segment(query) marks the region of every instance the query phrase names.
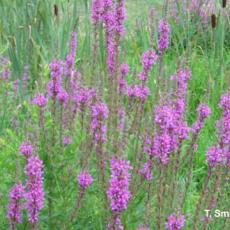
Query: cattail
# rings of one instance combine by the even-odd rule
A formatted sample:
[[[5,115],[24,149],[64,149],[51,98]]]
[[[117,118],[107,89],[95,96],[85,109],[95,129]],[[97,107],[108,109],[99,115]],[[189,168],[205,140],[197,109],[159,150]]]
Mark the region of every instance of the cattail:
[[[58,7],[55,3],[54,5],[54,12],[55,16],[58,16]]]
[[[216,26],[217,22],[216,15],[214,14],[211,15],[211,20],[212,28],[214,29]]]
[[[222,7],[225,8],[227,4],[227,0],[222,0]]]

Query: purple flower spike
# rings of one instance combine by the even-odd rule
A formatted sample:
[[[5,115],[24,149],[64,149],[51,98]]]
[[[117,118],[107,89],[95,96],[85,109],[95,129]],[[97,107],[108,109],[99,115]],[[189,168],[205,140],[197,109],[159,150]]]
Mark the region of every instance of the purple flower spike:
[[[204,119],[208,117],[211,113],[211,109],[205,104],[200,104],[197,110],[201,118]]]
[[[211,109],[205,104],[200,104],[197,110],[197,111],[199,115],[198,119],[195,123],[192,128],[194,133],[199,133],[199,131],[203,128],[205,119],[211,114]]]
[[[48,101],[48,100],[44,95],[39,93],[39,94],[36,95],[32,101],[32,103],[40,107],[43,107],[47,105]]]
[[[24,198],[25,194],[24,186],[21,184],[17,184],[12,187],[12,188],[9,195],[9,200],[8,213],[7,215],[13,229],[15,229],[16,224],[21,222],[22,219],[21,212],[23,208],[23,206],[21,202],[22,199]]]
[[[25,196],[27,201],[26,203],[26,207],[28,211],[28,218],[30,223],[37,223],[39,219],[39,213],[42,208],[43,208],[44,204],[44,200],[43,181],[43,163],[39,158],[38,156],[32,156],[28,158],[26,168],[25,166],[25,171],[27,178],[26,189],[27,191]]]
[[[120,69],[122,76],[126,76],[128,74],[130,70],[130,66],[128,64],[124,63],[122,65],[121,63]]]
[[[169,230],[180,230],[184,227],[185,223],[185,219],[184,215],[180,215],[172,214],[170,215],[169,215],[167,220],[166,227]]]
[[[144,177],[147,181],[151,181],[153,179],[152,168],[152,161],[150,160],[147,162],[146,162],[141,170],[139,170],[139,173],[144,176]]]
[[[92,20],[93,24],[96,24],[100,22],[101,20],[103,8],[103,1],[105,0],[93,0],[92,3]]]
[[[106,127],[105,121],[107,120],[109,112],[107,105],[104,103],[98,103],[91,106],[91,128],[95,142],[98,143],[105,143],[106,141],[107,125]]]
[[[210,147],[207,153],[207,160],[210,167],[215,167],[223,163],[224,158],[223,151],[221,148],[215,146],[211,146],[213,147]]]
[[[120,213],[127,209],[128,203],[131,197],[131,194],[129,190],[129,183],[131,176],[130,172],[128,171],[132,169],[129,162],[125,160],[115,159],[117,158],[113,157],[110,163],[111,165],[111,176],[109,184],[109,187],[107,191],[108,198],[110,199],[110,204],[111,208],[114,213]]]
[[[143,52],[142,59],[142,63],[143,69],[148,70],[148,71],[151,70],[152,67],[156,62],[158,58],[158,56],[155,51],[151,50],[146,51],[144,54]]]
[[[126,17],[125,0],[121,0],[117,1],[115,12],[115,17],[116,23],[115,30],[120,36],[124,36],[125,32],[124,22]]]
[[[152,67],[156,62],[158,58],[158,56],[155,51],[151,50],[147,50],[149,51],[144,52],[142,56],[142,66],[143,70],[142,71],[139,75],[140,80],[145,82],[147,80],[150,70],[151,72]]]
[[[166,20],[161,20],[159,24],[159,35],[158,48],[161,53],[163,53],[169,46],[170,38],[170,34],[171,30],[169,25]]]
[[[58,101],[62,104],[67,104],[69,97],[68,93],[64,90],[63,89],[59,91],[57,95],[57,97]]]
[[[93,182],[93,178],[88,172],[84,171],[83,171],[79,173],[78,178],[78,182],[80,186],[84,189],[87,189]]]
[[[223,109],[227,111],[230,111],[230,94],[228,93],[226,93],[222,95],[220,101],[219,106]]]
[[[23,141],[19,148],[20,153],[26,157],[28,158],[29,157],[32,155],[34,149],[32,144],[28,141],[24,141],[24,143]]]
[[[73,139],[69,136],[64,136],[63,139],[63,143],[64,145],[68,145],[71,144],[72,140]]]

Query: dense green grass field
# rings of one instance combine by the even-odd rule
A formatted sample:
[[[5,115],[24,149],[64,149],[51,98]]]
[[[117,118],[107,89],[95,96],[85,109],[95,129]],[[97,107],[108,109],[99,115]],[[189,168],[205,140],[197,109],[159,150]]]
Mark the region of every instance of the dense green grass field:
[[[0,0],[0,56],[8,57],[10,61],[11,75],[10,82],[0,81],[0,173],[1,177],[0,186],[0,230],[10,229],[7,217],[8,192],[13,184],[20,178],[24,178],[23,171],[24,160],[18,155],[18,149],[22,141],[27,137],[36,138],[40,135],[38,123],[39,117],[38,109],[30,105],[30,101],[35,93],[40,91],[45,85],[49,78],[49,69],[48,65],[52,59],[59,58],[64,59],[66,55],[71,32],[75,30],[78,32],[78,46],[76,62],[77,69],[81,72],[85,83],[90,86],[97,85],[98,81],[105,80],[103,91],[104,98],[109,99],[109,88],[106,78],[105,47],[102,29],[100,34],[99,53],[97,61],[97,68],[92,68],[93,58],[93,29],[90,16],[90,0],[76,0],[70,1],[58,0],[54,1],[30,0]],[[195,208],[194,204],[198,201],[200,192],[207,173],[207,164],[204,158],[208,148],[218,140],[214,122],[220,117],[220,110],[218,106],[221,94],[229,89],[230,83],[230,20],[220,13],[217,26],[213,30],[209,24],[206,29],[201,28],[199,21],[188,18],[178,24],[173,20],[169,21],[172,27],[171,44],[164,58],[164,77],[161,82],[169,82],[169,78],[180,65],[190,66],[192,73],[192,77],[189,83],[188,106],[186,114],[189,124],[193,123],[197,116],[196,109],[199,103],[203,102],[208,104],[214,113],[208,118],[198,140],[198,147],[195,155],[192,181],[183,211],[188,219],[186,229],[194,230],[190,220]],[[50,196],[53,201],[52,224],[50,225],[47,199],[45,204],[45,208],[41,211],[39,229],[62,230],[78,229],[83,230],[101,230],[105,229],[104,217],[108,216],[109,211],[104,209],[103,198],[99,185],[95,183],[87,192],[87,197],[78,213],[78,220],[73,223],[68,223],[68,217],[74,205],[78,190],[76,176],[80,169],[81,161],[88,150],[81,144],[87,142],[88,135],[86,127],[81,132],[81,124],[79,120],[74,126],[73,142],[68,146],[62,149],[55,147],[56,153],[53,166],[45,171],[45,188],[53,181],[54,186],[52,192],[46,192],[46,199]],[[140,56],[143,52],[150,48],[156,48],[158,21],[163,13],[161,1],[151,0],[127,0],[126,35],[121,45],[121,61],[129,63],[132,74],[128,76],[128,81],[132,82],[132,75],[141,70]],[[151,210],[149,215],[153,217],[157,210],[154,193],[157,189],[157,185],[153,183],[152,196],[146,205],[146,190],[148,183],[144,183],[134,199],[130,203],[122,218],[123,224],[127,230],[134,230],[145,221],[143,213],[147,204]],[[44,160],[50,147],[51,133],[53,123],[51,113],[47,112],[45,116],[46,120],[47,132],[42,141],[36,143],[39,154]],[[178,196],[184,192],[186,171],[189,163],[185,161],[179,171],[177,191]],[[230,229],[230,220],[217,219],[208,229],[223,230]],[[152,92],[156,91],[159,70],[157,66],[151,73],[149,85]],[[152,109],[156,98],[150,95],[150,100],[145,104],[146,115],[143,119],[149,124]],[[30,78],[27,89],[23,88],[22,78],[25,65],[29,65]],[[137,141],[130,138],[126,154],[132,163],[134,146]],[[92,156],[89,168],[94,177],[97,178],[97,171],[95,167],[96,157]],[[16,97],[13,88],[13,82],[19,78],[19,90]],[[24,222],[17,229],[31,229],[24,214]],[[182,148],[183,156],[187,153],[190,141],[186,141]],[[223,194],[227,202],[221,206],[229,209],[229,194]],[[54,13],[54,4],[58,5],[58,17]],[[158,229],[152,225],[150,220],[151,229]]]

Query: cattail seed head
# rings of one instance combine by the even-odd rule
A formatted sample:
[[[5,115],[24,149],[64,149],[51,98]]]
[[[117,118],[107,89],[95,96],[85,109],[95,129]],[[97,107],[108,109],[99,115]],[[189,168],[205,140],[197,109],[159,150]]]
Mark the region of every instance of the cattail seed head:
[[[54,12],[55,16],[58,16],[58,7],[55,3],[54,5]]]
[[[227,4],[227,0],[222,0],[222,7],[225,8]]]
[[[214,29],[216,27],[217,23],[217,19],[215,14],[212,14],[211,16],[211,20],[212,28]]]

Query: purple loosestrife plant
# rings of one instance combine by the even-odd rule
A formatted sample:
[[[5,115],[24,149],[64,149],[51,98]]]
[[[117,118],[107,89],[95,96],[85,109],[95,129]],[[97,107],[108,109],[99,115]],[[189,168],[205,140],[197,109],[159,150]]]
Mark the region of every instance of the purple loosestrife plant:
[[[108,230],[124,230],[124,226],[122,225],[121,220],[119,216],[118,216],[114,217],[114,218],[113,222],[108,224],[107,229]]]
[[[4,80],[8,80],[10,76],[11,72],[10,69],[10,64],[9,60],[3,57],[0,57],[0,79]]]
[[[180,215],[173,214],[169,215],[167,219],[166,228],[169,230],[181,230],[185,225],[185,217],[184,215]]]
[[[107,62],[108,70],[111,76],[113,76],[116,70],[116,56],[117,54],[115,44],[115,37],[114,33],[115,23],[115,16],[114,9],[110,9],[106,14],[105,19],[104,17],[105,23],[106,32],[107,50]]]
[[[115,227],[117,218],[120,219],[120,215],[123,211],[127,209],[128,203],[131,197],[131,194],[129,190],[129,184],[131,177],[130,171],[132,168],[129,162],[125,160],[115,158],[114,156],[111,160],[110,164],[111,172],[111,177],[109,183],[109,187],[107,191],[107,195],[110,201],[110,206],[114,216],[114,218],[111,224],[110,225]],[[117,229],[114,227],[110,229]]]
[[[141,59],[142,66],[142,70],[140,74],[139,75],[139,79],[141,80],[141,84],[139,84],[127,85],[126,81],[124,82],[126,87],[126,90],[123,91],[130,99],[135,98],[139,99],[141,101],[142,105],[140,110],[143,110],[143,105],[147,98],[150,94],[150,90],[148,86],[145,85],[146,82],[148,78],[150,72],[153,66],[156,62],[158,60],[158,56],[156,52],[153,50],[149,50],[145,52],[144,52]],[[139,111],[139,116],[142,112],[143,111]],[[137,118],[138,120],[141,118]]]
[[[158,28],[159,33],[158,48],[158,50],[161,52],[159,53],[164,53],[165,51],[169,46],[170,40],[170,35],[171,31],[170,26],[166,20],[161,20],[159,23],[159,30]]]
[[[143,102],[145,102],[147,98],[150,94],[150,90],[149,87],[145,86],[141,84],[136,84],[138,85],[129,85],[127,88],[127,96],[131,98],[136,98]]]
[[[81,110],[86,107],[90,106],[94,98],[96,98],[96,90],[92,88],[83,87],[82,85],[82,87],[78,87],[76,91],[73,96],[73,101],[74,101],[77,108],[77,109]]]
[[[54,60],[49,64],[50,70],[51,79],[48,83],[47,86],[47,90],[50,97],[55,98],[56,98],[57,94],[61,91],[62,87],[62,77],[64,69],[63,66],[64,65],[62,61],[58,60]]]
[[[8,211],[7,215],[10,222],[11,226],[13,230],[16,229],[16,224],[21,222],[22,221],[22,217],[21,213],[23,208],[22,200],[23,200],[25,196],[25,192],[24,187],[22,184],[15,184],[11,189],[9,196],[9,200]]]
[[[47,105],[48,101],[49,100],[45,97],[46,96],[40,93],[37,93],[39,94],[35,95],[34,99],[32,100],[32,104],[34,104],[40,107],[45,107]]]
[[[220,148],[215,146],[211,146],[208,150],[207,155],[206,154],[207,161],[209,165],[212,169],[212,167],[218,167],[216,166],[220,165],[224,163],[224,157],[223,150]]]
[[[116,1],[115,12],[115,19],[116,23],[115,28],[116,33],[121,37],[123,37],[125,35],[125,31],[124,22],[126,17],[125,0],[118,0]]]
[[[34,148],[32,144],[28,141],[23,141],[20,146],[19,148],[19,152],[27,158],[29,157],[33,154]]]
[[[125,122],[125,108],[124,107],[120,107],[118,111],[118,115],[119,119],[118,129],[122,131],[124,130]]]
[[[120,73],[119,83],[119,87],[120,93],[125,93],[127,89],[127,82],[125,78],[129,72],[130,70],[130,66],[128,64],[124,63],[120,65],[120,71],[121,75]]]
[[[32,225],[35,229],[35,227],[39,220],[39,213],[42,209],[44,206],[44,200],[43,179],[43,164],[42,160],[40,160],[38,156],[31,156],[27,159],[27,163],[25,169],[25,173],[27,177],[26,188],[26,192],[25,196],[26,200],[26,208],[28,211],[28,217],[29,221]]]
[[[83,190],[86,190],[93,182],[93,178],[89,173],[85,171],[81,171],[78,176],[78,182],[80,186]]]
[[[60,104],[66,105],[68,103],[69,97],[68,93],[63,89],[62,89],[58,92],[57,96],[57,100],[61,103]]]
[[[106,141],[107,126],[106,126],[105,122],[108,118],[109,112],[107,105],[104,103],[99,102],[91,106],[91,129],[95,143],[105,143]]]
[[[219,144],[216,146],[211,146],[207,154],[207,160],[209,164],[210,167],[215,167],[218,165],[225,165],[229,166],[230,158],[230,153],[229,155],[230,149],[230,93],[226,93],[221,96],[221,97],[219,105],[223,112],[221,118],[216,123],[219,139]]]
[[[107,140],[107,127],[106,120],[108,119],[109,111],[109,110],[106,104],[101,102],[97,102],[97,103],[92,105],[91,108],[91,121],[90,126],[93,138],[94,143],[96,148],[97,160],[97,168],[100,175],[101,183],[101,184],[104,188],[106,186],[105,175],[105,162],[106,164],[103,147],[104,144]]]
[[[92,3],[92,20],[93,24],[97,24],[101,21],[102,17],[104,2],[104,0],[93,0]]]
[[[144,165],[142,169],[140,170],[139,171],[140,174],[144,176],[143,177],[148,181],[151,181],[153,179],[152,168],[153,163],[152,160],[148,160]]]
[[[81,204],[81,202],[84,197],[86,190],[93,182],[94,181],[92,176],[86,171],[81,171],[78,175],[77,179],[80,189],[79,195],[77,199],[75,208],[74,208],[70,218],[70,221],[73,221],[76,216]]]
[[[211,113],[211,109],[205,104],[200,104],[197,110],[197,111],[199,115],[199,116],[196,122],[193,126],[192,128],[194,133],[198,133],[203,127],[204,123],[204,121]]]
[[[144,52],[142,56],[141,63],[142,61],[142,66],[143,70],[142,71],[139,75],[140,80],[144,82],[147,80],[150,70],[151,72],[152,67],[156,62],[158,60],[158,56],[156,52],[153,50],[149,50],[145,52]]]
[[[70,48],[69,52],[66,57],[65,68],[65,74],[67,77],[71,77],[72,73],[74,72],[74,68],[76,55],[76,50],[78,45],[77,38],[77,34],[76,32],[72,32],[71,41],[70,40],[69,50]]]
[[[185,204],[185,199],[187,195],[188,189],[191,183],[192,177],[193,163],[195,155],[196,147],[197,149],[197,145],[196,143],[200,132],[204,125],[206,118],[208,118],[210,116],[211,112],[211,110],[208,105],[202,103],[202,104],[199,105],[197,109],[198,115],[198,117],[195,123],[193,124],[191,129],[193,133],[192,138],[188,152],[187,157],[188,155],[189,160],[188,177],[187,181],[186,182],[186,187],[185,191],[183,195],[182,204]]]
[[[226,94],[222,95],[219,105],[222,110],[223,110],[221,119],[217,122],[217,125],[218,133],[220,137],[220,145],[223,146],[230,146],[230,109],[230,94],[228,93],[224,93]]]
[[[72,142],[72,138],[69,136],[64,136],[63,139],[63,144],[66,146],[71,144]]]

